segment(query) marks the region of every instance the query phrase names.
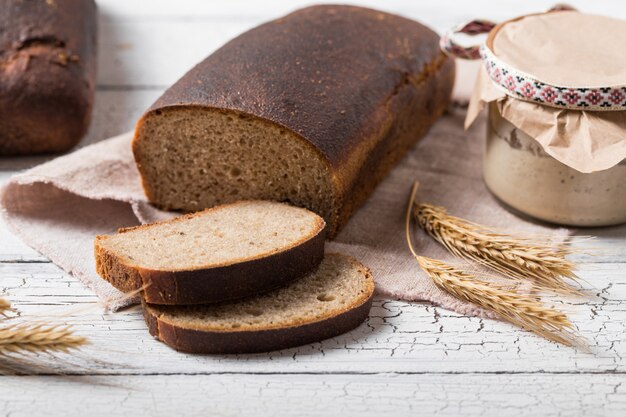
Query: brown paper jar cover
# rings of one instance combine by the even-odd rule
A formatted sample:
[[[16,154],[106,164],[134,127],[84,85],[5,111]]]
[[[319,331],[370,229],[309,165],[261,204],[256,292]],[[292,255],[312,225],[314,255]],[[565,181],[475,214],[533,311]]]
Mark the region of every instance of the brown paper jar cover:
[[[559,11],[555,12],[525,16],[497,25],[489,34],[486,44],[500,59],[511,66],[548,84],[572,87],[582,87],[595,88],[626,85],[626,58],[623,41],[626,37],[626,21],[603,16],[587,14],[574,11]]]
[[[626,39],[626,21],[572,11],[560,11],[519,17],[496,26],[489,35],[485,44],[497,58],[512,68],[548,84],[578,88],[596,88],[626,85],[626,58],[621,40]],[[468,128],[488,103],[495,102],[502,117],[520,130],[536,140],[547,154],[566,165],[582,173],[589,173],[608,169],[616,165],[626,158],[626,111],[597,111],[557,108],[510,97],[491,80],[483,68],[479,74],[470,102],[465,124]]]

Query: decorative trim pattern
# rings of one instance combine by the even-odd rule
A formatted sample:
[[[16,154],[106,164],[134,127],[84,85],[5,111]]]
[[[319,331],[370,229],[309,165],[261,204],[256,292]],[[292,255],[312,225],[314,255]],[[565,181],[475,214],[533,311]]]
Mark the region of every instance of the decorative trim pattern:
[[[595,88],[572,87],[552,85],[542,82],[531,76],[513,68],[496,57],[490,49],[483,44],[479,50],[487,73],[493,82],[498,86],[508,95],[514,98],[554,107],[579,110],[614,111],[626,111],[626,86],[619,86]]]
[[[456,58],[472,60],[482,59],[486,70],[491,80],[506,94],[514,98],[553,107],[577,110],[612,111],[626,111],[626,85],[595,88],[560,86],[548,84],[537,79],[530,75],[515,69],[502,61],[485,45],[462,46],[454,41],[454,35],[461,33],[474,36],[480,34],[488,33],[497,25],[493,22],[482,19],[477,19],[456,26],[441,37],[440,46],[445,53]],[[570,11],[575,9],[565,4],[557,4],[546,12]]]

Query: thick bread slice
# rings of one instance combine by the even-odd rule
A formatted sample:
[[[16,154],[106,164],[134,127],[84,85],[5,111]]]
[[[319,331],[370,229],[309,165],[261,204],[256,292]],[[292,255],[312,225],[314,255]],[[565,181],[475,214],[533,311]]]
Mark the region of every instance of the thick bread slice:
[[[164,222],[124,229],[113,235],[97,236],[95,240],[96,269],[100,276],[125,293],[144,287],[142,294],[145,301],[157,304],[193,304],[217,302],[245,297],[274,289],[304,275],[317,267],[324,256],[325,224],[323,219],[310,211],[280,203],[265,201],[245,201],[217,207]]]
[[[283,288],[258,296],[236,301],[202,306],[157,306],[144,303],[144,315],[151,334],[176,350],[193,353],[248,353],[269,351],[301,345],[318,341],[344,333],[356,327],[368,316],[375,286],[372,277],[367,268],[350,257],[338,254],[328,254],[317,270]]]

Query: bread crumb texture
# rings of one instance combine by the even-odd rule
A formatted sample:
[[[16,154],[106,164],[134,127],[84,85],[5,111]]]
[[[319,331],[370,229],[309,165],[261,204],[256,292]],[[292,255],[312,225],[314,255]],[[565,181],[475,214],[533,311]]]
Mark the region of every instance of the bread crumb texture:
[[[273,200],[292,203],[297,206],[306,207],[319,214],[328,222],[331,218],[334,191],[328,164],[314,147],[300,137],[286,129],[258,118],[231,111],[181,106],[151,112],[144,120],[134,150],[149,198],[163,209],[192,211],[245,199]]]
[[[135,267],[165,271],[188,270],[228,265],[267,256],[289,249],[317,235],[325,226],[324,221],[317,215],[307,210],[280,203],[265,201],[244,201],[207,210],[170,221],[121,230],[119,234],[98,237],[97,244],[116,255],[122,263]]]

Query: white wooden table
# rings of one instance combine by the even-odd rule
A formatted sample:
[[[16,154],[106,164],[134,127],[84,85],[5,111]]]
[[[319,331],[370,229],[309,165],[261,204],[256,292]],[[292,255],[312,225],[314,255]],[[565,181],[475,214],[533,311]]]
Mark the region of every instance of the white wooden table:
[[[73,376],[0,377],[0,416],[140,415],[327,415],[491,415],[498,416],[543,415],[575,416],[626,415],[626,253],[626,227],[588,231],[598,236],[596,256],[577,256],[582,263],[581,276],[590,282],[591,295],[572,307],[573,318],[581,333],[590,341],[594,354],[584,354],[549,342],[504,323],[461,316],[425,303],[409,303],[377,299],[368,322],[349,334],[315,344],[269,354],[201,357],[177,353],[150,337],[138,310],[105,315],[93,303],[97,300],[79,282],[18,241],[0,223],[0,292],[5,292],[23,313],[69,312],[68,321],[93,342],[71,363],[51,363],[52,367],[68,366],[75,371]],[[103,0],[99,2],[100,43],[98,85],[93,124],[84,145],[131,129],[143,110],[191,66],[233,36],[257,24],[311,2],[301,1]],[[474,17],[503,18],[548,8],[552,3],[538,0],[524,2],[475,0],[471,2],[441,0],[434,2],[388,0],[383,2],[363,1],[359,3],[417,18],[440,31],[460,21]],[[571,2],[584,10],[626,18],[626,5],[618,0],[598,2]],[[0,159],[0,181],[5,181],[11,174],[47,160],[39,158]]]

